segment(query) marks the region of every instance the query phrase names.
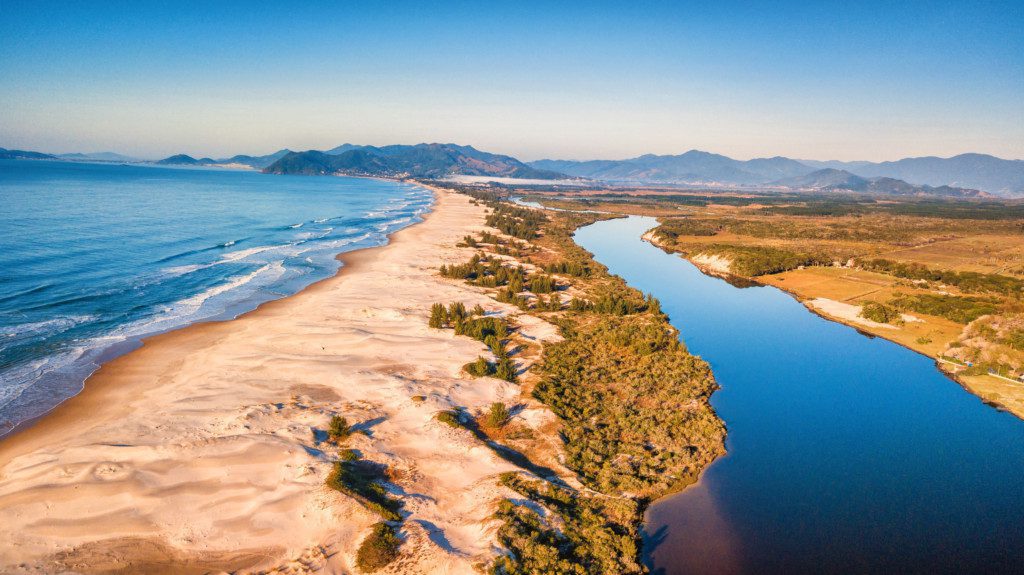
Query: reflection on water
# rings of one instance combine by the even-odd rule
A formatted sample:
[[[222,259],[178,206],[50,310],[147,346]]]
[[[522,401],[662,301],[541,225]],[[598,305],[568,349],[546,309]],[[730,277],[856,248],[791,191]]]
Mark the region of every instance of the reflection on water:
[[[641,235],[657,223],[651,218],[633,217],[597,223],[577,231],[576,241],[631,285],[658,297],[691,351],[709,362],[721,387],[711,402],[728,427],[727,454],[707,469],[698,485],[653,504],[647,515],[646,557],[655,570],[666,573],[911,573],[1020,572],[1024,547],[1024,421],[989,407],[940,373],[932,360],[880,338],[867,338],[851,328],[817,317],[789,295],[766,285],[740,290],[721,279],[706,276],[688,262],[640,240]]]

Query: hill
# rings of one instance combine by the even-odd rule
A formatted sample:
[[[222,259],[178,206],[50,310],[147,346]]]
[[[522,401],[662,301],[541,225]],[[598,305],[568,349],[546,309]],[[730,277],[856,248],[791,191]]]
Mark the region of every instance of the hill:
[[[262,156],[236,155],[229,158],[218,159],[215,163],[220,164],[241,164],[249,166],[256,169],[262,169],[268,166],[290,153],[293,153],[288,149],[283,149],[274,153]]]
[[[808,175],[822,169],[837,169],[864,178],[892,178],[915,185],[975,189],[1005,197],[1024,196],[1024,161],[1002,159],[983,154],[963,154],[949,158],[927,157],[902,159],[897,161],[875,163],[864,161],[845,162],[835,161],[795,160],[783,157],[764,158],[742,161],[706,152],[692,150],[683,154],[661,156],[649,154],[626,160],[599,160],[585,161],[541,160],[529,163],[535,168],[562,172],[574,176],[615,182],[750,186],[766,185],[785,179]]]
[[[722,155],[694,150],[678,155],[657,155],[649,154],[626,160],[601,160],[581,162],[553,160],[542,160],[530,163],[534,168],[558,171],[575,176],[612,181],[642,183],[733,184],[738,185],[756,185],[783,178],[810,173],[814,169],[792,159],[779,157],[761,158],[745,161],[736,160]]]
[[[980,189],[994,194],[1010,196],[1024,195],[1024,160],[1005,160],[990,155],[970,153],[947,158],[931,157],[906,158],[896,161],[884,162],[858,166],[849,171],[865,177],[891,177],[919,184],[960,186]]]
[[[0,159],[60,159],[55,156],[39,152],[20,150],[12,150],[0,148]]]
[[[213,159],[207,158],[197,159],[185,154],[177,154],[157,161],[154,163],[161,165],[192,165],[196,166],[201,165],[209,165],[217,163]]]
[[[512,157],[480,151],[470,146],[433,143],[412,145],[393,145],[380,147],[346,144],[327,152],[311,151],[289,153],[263,170],[267,173],[282,174],[326,175],[333,174],[424,177],[439,178],[451,175],[468,175],[540,179],[564,179],[564,174],[529,166]]]
[[[990,195],[977,190],[946,186],[933,187],[926,185],[915,185],[902,180],[887,177],[865,178],[845,170],[826,168],[805,175],[775,181],[774,185],[797,189],[820,191],[842,191],[882,195],[911,196],[935,196],[969,198],[986,197]]]

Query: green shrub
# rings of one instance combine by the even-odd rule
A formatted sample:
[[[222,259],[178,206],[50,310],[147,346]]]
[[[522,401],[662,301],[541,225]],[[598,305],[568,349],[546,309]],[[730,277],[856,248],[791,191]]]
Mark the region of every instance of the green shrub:
[[[821,265],[831,265],[833,258],[825,255],[816,255],[767,246],[742,246],[726,244],[709,244],[699,248],[694,254],[720,255],[732,261],[731,269],[734,274],[751,277],[779,273],[804,266]]]
[[[885,259],[857,259],[856,264],[864,269],[903,278],[923,280],[955,286],[964,292],[989,293],[1020,296],[1024,291],[1024,280],[998,274],[988,274],[976,272],[959,272],[948,270],[935,270],[918,263],[897,262]]]
[[[394,528],[382,521],[373,525],[371,533],[365,538],[357,550],[356,559],[356,565],[362,572],[371,573],[379,570],[391,563],[398,557],[401,541],[397,536]]]
[[[358,454],[354,450],[345,448],[339,451],[339,460],[349,462],[358,460],[359,458]]]
[[[476,361],[466,364],[463,368],[466,372],[475,377],[481,377],[493,375],[495,372],[495,366],[482,357],[478,357]]]
[[[530,280],[529,291],[535,294],[545,294],[553,292],[557,289],[557,284],[551,276],[545,275],[541,275],[539,276],[535,276]]]
[[[331,488],[351,496],[368,509],[375,512],[387,521],[399,521],[403,518],[398,512],[402,506],[402,502],[391,497],[380,482],[386,479],[381,465],[357,459],[336,461],[333,468],[326,481],[327,486]]]
[[[517,371],[512,360],[507,357],[502,357],[496,364],[494,376],[497,378],[511,382],[515,382],[517,379]]]
[[[862,308],[859,315],[864,318],[878,323],[893,324],[902,324],[903,321],[900,312],[894,307],[876,302],[870,301],[866,301],[862,303]]]
[[[464,427],[463,426],[458,412],[454,410],[445,410],[437,413],[436,419],[440,422],[451,427],[458,428]]]
[[[1024,330],[1020,329],[1015,329],[1010,331],[1004,339],[1003,343],[1016,350],[1024,351]]]
[[[434,303],[431,308],[431,313],[428,325],[429,327],[439,329],[446,327],[449,323],[449,316],[446,307],[440,303]]]
[[[335,415],[330,420],[328,432],[329,439],[335,443],[343,441],[351,435],[352,431],[346,419],[341,416]]]
[[[898,309],[942,317],[961,324],[967,324],[984,315],[989,315],[997,312],[997,300],[989,298],[958,296],[942,294],[915,294],[911,295],[898,294],[888,303]]]
[[[511,414],[503,402],[496,402],[491,404],[485,421],[487,426],[493,428],[498,428],[502,427],[508,422],[511,417]]]

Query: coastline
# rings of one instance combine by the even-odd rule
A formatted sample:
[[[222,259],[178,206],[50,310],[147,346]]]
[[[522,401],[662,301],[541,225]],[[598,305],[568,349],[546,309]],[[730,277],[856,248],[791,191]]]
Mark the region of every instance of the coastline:
[[[231,320],[199,323],[144,339],[143,346],[102,365],[88,380],[84,390],[30,425],[0,440],[0,529],[6,542],[0,550],[0,565],[30,571],[45,564],[90,573],[129,567],[151,571],[190,572],[300,565],[305,572],[351,568],[355,547],[376,518],[353,501],[322,486],[333,457],[310,434],[310,429],[325,428],[331,414],[341,413],[366,432],[352,447],[393,469],[412,517],[406,523],[410,568],[471,572],[473,563],[491,555],[490,505],[506,494],[489,477],[515,468],[465,436],[437,424],[432,417],[436,410],[458,406],[480,408],[519,392],[508,383],[465,379],[460,366],[480,353],[482,344],[426,328],[431,301],[459,300],[495,309],[495,303],[477,290],[437,278],[436,266],[465,259],[472,250],[454,247],[464,234],[483,229],[483,209],[464,197],[432,188],[435,206],[417,222],[392,234],[386,245],[345,252],[338,273],[285,298],[270,301]],[[216,513],[190,514],[188,509],[217,509]]]

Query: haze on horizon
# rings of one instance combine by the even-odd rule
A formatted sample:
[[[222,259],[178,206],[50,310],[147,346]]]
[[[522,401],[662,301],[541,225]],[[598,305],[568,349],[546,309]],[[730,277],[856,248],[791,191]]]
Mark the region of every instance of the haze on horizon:
[[[425,3],[189,4],[109,3],[61,6],[7,0],[0,19],[0,146],[56,153],[111,151],[153,159],[181,152],[199,156],[270,153],[280,148],[326,149],[345,142],[368,144],[455,142],[524,159],[617,159],[648,153],[673,154],[696,148],[743,159],[762,156],[877,161],[913,156],[977,152],[1024,159],[1024,8],[1015,2],[823,3],[785,2],[753,7],[743,4],[647,3],[641,8],[620,3],[569,5],[528,2],[485,9],[475,3]]]

